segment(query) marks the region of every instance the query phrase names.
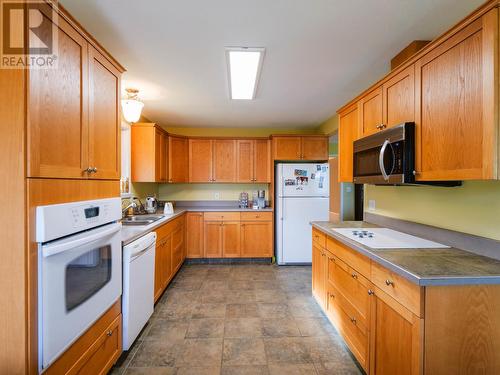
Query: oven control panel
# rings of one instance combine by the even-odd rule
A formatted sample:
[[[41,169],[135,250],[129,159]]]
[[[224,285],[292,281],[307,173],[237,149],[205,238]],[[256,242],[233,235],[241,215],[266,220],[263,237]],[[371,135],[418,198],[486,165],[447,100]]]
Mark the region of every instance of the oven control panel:
[[[121,198],[109,198],[97,200],[74,202],[63,204],[50,205],[37,207],[36,212],[36,234],[37,242],[46,242],[92,228],[121,219]]]

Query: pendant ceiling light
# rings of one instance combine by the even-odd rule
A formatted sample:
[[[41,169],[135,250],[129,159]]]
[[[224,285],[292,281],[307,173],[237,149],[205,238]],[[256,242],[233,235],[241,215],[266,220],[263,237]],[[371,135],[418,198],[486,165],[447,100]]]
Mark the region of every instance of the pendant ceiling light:
[[[139,121],[144,104],[139,100],[138,95],[139,90],[131,88],[128,88],[124,91],[128,94],[126,99],[122,100],[122,108],[123,116],[127,122],[132,123]]]

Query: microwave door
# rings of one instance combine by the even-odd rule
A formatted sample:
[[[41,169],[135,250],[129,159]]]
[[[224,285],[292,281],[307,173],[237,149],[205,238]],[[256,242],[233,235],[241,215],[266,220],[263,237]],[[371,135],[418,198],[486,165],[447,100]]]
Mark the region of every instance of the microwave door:
[[[395,154],[394,149],[392,145],[389,140],[385,140],[380,150],[379,157],[378,161],[380,170],[382,176],[385,181],[389,181],[391,176],[394,171],[395,167]]]

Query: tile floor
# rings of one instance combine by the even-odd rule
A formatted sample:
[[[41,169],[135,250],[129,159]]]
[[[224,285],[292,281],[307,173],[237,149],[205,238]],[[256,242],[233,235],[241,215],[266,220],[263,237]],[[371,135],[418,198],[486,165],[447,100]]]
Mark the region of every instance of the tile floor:
[[[311,267],[280,267],[273,265],[184,265],[157,304],[152,318],[130,351],[121,357],[111,374],[191,375],[254,375],[357,374],[361,373],[339,336],[327,320],[311,295]]]

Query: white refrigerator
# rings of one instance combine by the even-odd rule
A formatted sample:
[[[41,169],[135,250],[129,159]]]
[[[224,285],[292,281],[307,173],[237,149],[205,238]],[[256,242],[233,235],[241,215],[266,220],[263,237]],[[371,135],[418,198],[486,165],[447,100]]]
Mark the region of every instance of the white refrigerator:
[[[277,164],[276,169],[275,191],[276,203],[276,256],[278,265],[297,264],[310,264],[312,260],[311,235],[310,221],[329,221],[329,170],[328,163],[303,163],[301,164]]]

